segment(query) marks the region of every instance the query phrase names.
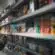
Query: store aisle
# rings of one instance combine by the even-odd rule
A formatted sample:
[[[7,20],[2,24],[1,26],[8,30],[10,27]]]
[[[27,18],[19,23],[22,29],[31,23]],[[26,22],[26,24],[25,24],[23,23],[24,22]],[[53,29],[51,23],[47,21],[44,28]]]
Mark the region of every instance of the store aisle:
[[[5,52],[0,51],[0,55],[8,55],[4,53]]]

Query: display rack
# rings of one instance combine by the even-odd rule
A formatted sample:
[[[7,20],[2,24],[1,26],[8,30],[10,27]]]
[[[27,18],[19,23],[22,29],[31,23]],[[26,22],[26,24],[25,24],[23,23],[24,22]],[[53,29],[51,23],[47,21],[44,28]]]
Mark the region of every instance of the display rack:
[[[36,54],[39,55],[41,54],[38,54],[38,53],[31,50],[19,45],[16,46],[18,46],[26,51],[30,52],[36,55]]]
[[[36,55],[40,55],[41,54],[41,50],[45,48],[42,48],[42,46],[44,46],[47,49],[46,51],[49,50],[47,49],[49,47],[52,50],[52,46],[50,46],[51,43],[53,46],[52,41],[50,41],[48,42],[48,41],[45,42],[45,40],[55,40],[55,34],[53,35],[48,33],[48,34],[42,34],[42,33],[39,33],[38,32],[36,33],[36,32],[28,32],[28,31],[24,31],[24,32],[13,32],[11,31],[11,32],[8,31],[8,32],[3,32],[3,33],[0,33],[1,35],[8,36],[13,38],[11,38],[12,39],[12,43],[11,44],[13,44],[13,41],[14,41],[14,44],[18,42],[17,40],[15,41],[15,38],[14,37],[18,36],[17,37],[21,37],[21,39],[20,42],[22,42],[22,44],[20,45],[19,44],[15,45],[15,48],[13,50],[15,50],[17,48],[20,47],[20,48],[25,50],[25,53],[27,51],[30,52]],[[37,9],[34,12],[27,14],[17,18],[16,19],[12,19],[12,21],[9,21],[9,22],[5,23],[3,25],[2,24],[0,25],[1,28],[7,26],[9,27],[9,25],[14,24],[14,23],[17,23],[20,25],[18,22],[23,21],[23,20],[32,19],[33,17],[39,16],[46,13],[48,13],[48,12],[51,13],[53,9],[54,10],[55,9],[55,2],[54,3],[49,4],[41,8]],[[26,43],[25,42],[26,42],[26,40],[29,40],[29,41],[27,41],[27,43],[31,43],[32,41],[33,40],[33,43],[32,44],[37,44],[40,47],[40,50],[39,50],[40,51],[40,54],[37,52],[35,50],[33,51],[29,49],[30,48],[30,45],[28,47],[27,46],[25,46]],[[14,12],[12,10],[15,9],[16,7],[19,7],[19,5],[23,3],[23,0],[20,0],[4,16],[0,18],[1,23],[4,19],[6,19],[6,17],[8,17],[11,12]],[[38,42],[38,43],[37,43],[33,39],[36,39],[37,40],[37,39],[41,41]],[[39,44],[39,42],[43,42],[42,40],[44,40],[44,42],[45,42],[44,45],[42,45],[43,43],[42,44],[41,43]],[[45,45],[46,42],[48,45],[47,47]],[[35,45],[31,47],[35,47]],[[29,38],[32,38],[29,40]],[[10,52],[10,50],[7,49]],[[37,25],[38,27],[40,27]],[[12,50],[11,50],[12,53]],[[34,25],[36,27],[35,25]],[[14,40],[13,39],[14,38]],[[24,38],[22,39],[22,38]],[[25,39],[25,38],[27,38]],[[21,40],[23,40],[21,41]],[[22,41],[24,41],[22,42]],[[50,52],[52,52],[50,51]],[[41,18],[40,19],[41,19]],[[28,21],[27,21],[28,22]],[[28,25],[27,26],[28,26]],[[36,30],[36,29],[35,29]],[[6,31],[7,31],[7,30]],[[41,40],[40,40],[41,39]],[[16,41],[17,41],[17,42]],[[24,42],[24,43],[23,43]],[[35,42],[35,43],[34,42]],[[23,44],[23,45],[22,45]],[[24,46],[23,46],[24,45]],[[41,46],[41,47],[40,47]],[[50,47],[49,46],[50,46]],[[27,48],[26,47],[27,47]],[[29,47],[29,48],[28,48]],[[42,49],[41,48],[42,48]],[[45,51],[45,50],[44,50]],[[47,53],[48,53],[48,52]]]
[[[17,19],[7,23],[5,24],[4,22],[4,25],[0,25],[1,27],[4,26],[14,23],[21,21],[25,19],[29,19],[28,18],[36,16],[42,14],[49,12],[51,12],[51,10],[55,9],[55,3],[52,3],[52,4],[44,6],[44,7],[39,9],[34,12],[21,17],[17,18]]]
[[[55,39],[55,35],[48,34],[44,34],[36,33],[0,33],[0,34],[5,35],[11,35],[15,36],[19,36],[23,37],[21,36],[28,37],[39,39],[50,39],[54,40]],[[44,36],[45,36],[45,37],[44,38]]]
[[[10,11],[6,12],[6,14],[2,17],[0,17],[0,21],[1,21],[7,17],[12,11],[13,10],[22,3],[23,3],[23,0],[21,0],[19,1],[11,7],[12,8],[8,10]]]

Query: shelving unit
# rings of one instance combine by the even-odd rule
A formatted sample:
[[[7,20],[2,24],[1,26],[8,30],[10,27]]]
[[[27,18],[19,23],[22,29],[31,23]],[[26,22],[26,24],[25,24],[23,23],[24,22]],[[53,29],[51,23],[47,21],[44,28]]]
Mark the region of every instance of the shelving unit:
[[[20,52],[18,51],[19,50],[18,47],[20,47],[20,49],[24,49],[25,50],[24,52],[26,53],[27,52],[33,53],[34,55],[45,55],[45,54],[47,55],[46,53],[48,53],[49,55],[51,54],[52,55],[53,54],[53,52],[51,52],[52,50],[55,51],[55,48],[53,48],[55,46],[55,42],[54,41],[55,41],[55,33],[54,34],[49,32],[51,32],[51,28],[53,28],[54,27],[55,28],[55,26],[54,25],[55,25],[55,22],[53,21],[50,22],[49,20],[45,21],[44,22],[47,22],[48,23],[48,26],[46,25],[46,23],[45,23],[45,25],[43,25],[43,23],[41,23],[41,21],[38,21],[42,19],[42,22],[43,22],[43,19],[42,18],[43,18],[44,15],[44,18],[45,18],[45,15],[46,13],[51,13],[52,12],[53,13],[52,11],[54,10],[55,11],[54,9],[55,9],[55,2],[53,2],[35,10],[34,12],[32,12],[28,10],[27,14],[23,14],[21,15],[20,14],[18,15],[19,17],[17,17],[15,19],[12,19],[10,20],[8,19],[8,22],[4,23],[4,24],[0,24],[0,29],[1,29],[0,31],[1,36],[3,35],[3,36],[7,36],[8,37],[8,43],[7,44],[8,45],[8,43],[9,43],[10,45],[12,44],[14,44],[15,46],[13,46],[15,48],[13,49],[15,51],[15,55],[16,55],[16,52],[18,52],[17,54]],[[1,23],[4,20],[12,13],[13,16],[13,13],[12,12],[15,12],[13,11],[14,10],[18,9],[19,11],[20,7],[19,6],[21,6],[22,3],[24,5],[25,4],[25,6],[22,8],[23,9],[25,10],[26,3],[24,3],[24,0],[19,0],[16,4],[14,4],[14,6],[11,7],[11,9],[8,12],[6,12],[6,14],[4,16],[0,18]],[[9,52],[14,52],[11,50],[12,47],[10,46],[11,47],[10,49],[6,48],[7,51],[9,51]],[[53,20],[55,19],[55,16],[54,17],[51,17],[51,14],[50,16],[51,18],[48,17],[46,14],[47,18],[49,18],[51,20],[51,18],[54,18]],[[3,30],[5,30],[5,31],[4,31],[3,32],[1,31],[3,27]],[[52,33],[55,29],[52,29]],[[23,11],[23,13],[25,13],[25,11],[22,10]],[[42,29],[44,28],[45,30],[43,31]],[[26,20],[26,22],[23,21],[23,20]],[[44,32],[44,31],[46,31],[47,28],[47,32]],[[38,17],[38,18],[34,18],[34,17]],[[38,31],[39,29],[41,29],[40,31]],[[41,18],[39,18],[39,15]],[[24,26],[24,27],[21,27],[21,26]],[[10,42],[13,42],[10,44]],[[15,50],[17,48],[18,50]],[[20,50],[21,53],[22,51]],[[29,7],[28,9],[30,9]],[[30,12],[29,14],[28,12]],[[29,24],[29,22],[31,23]],[[51,22],[53,22],[52,24]],[[25,24],[23,25],[23,23]],[[49,23],[51,23],[50,25]],[[35,30],[37,30],[36,32]],[[18,14],[18,11],[17,14]],[[42,26],[45,26],[45,27]],[[43,34],[42,31],[43,31]],[[53,16],[53,14],[52,15]],[[48,22],[49,21],[49,23]],[[19,24],[19,23],[21,23]],[[12,26],[12,25],[14,25]],[[49,27],[49,26],[51,26]],[[50,28],[50,27],[52,27]],[[29,28],[31,28],[29,29]],[[6,29],[8,29],[6,30]],[[14,29],[16,29],[14,30]],[[19,42],[17,43],[17,42]],[[21,43],[19,44],[19,43]],[[20,45],[20,44],[22,44]],[[36,49],[38,49],[36,50]],[[26,2],[26,1],[25,1]],[[32,4],[33,5],[33,4]],[[27,7],[26,7],[27,8]],[[21,13],[21,12],[20,12]],[[54,12],[55,13],[55,12]],[[19,15],[20,15],[20,16]],[[14,18],[14,17],[13,17]],[[39,18],[39,19],[38,19]],[[20,21],[21,21],[21,22]],[[39,22],[40,22],[40,23]],[[54,23],[54,24],[53,23]],[[28,25],[27,24],[28,24]],[[46,26],[45,25],[46,25]],[[46,27],[47,26],[47,27]],[[37,29],[38,29],[38,30]],[[31,32],[32,31],[32,32]],[[10,41],[10,42],[9,42]],[[6,46],[7,47],[7,46]],[[31,49],[32,49],[32,50]],[[53,50],[54,49],[54,50]],[[38,50],[38,51],[37,51]],[[55,53],[55,52],[54,53]],[[24,55],[25,55],[25,54]]]
[[[4,26],[8,25],[12,23],[15,23],[21,21],[25,19],[29,19],[28,18],[36,16],[42,14],[49,12],[51,12],[51,10],[55,9],[55,3],[54,3],[47,5],[42,8],[39,9],[34,12],[21,17],[17,18],[17,19],[10,22],[3,24],[5,25],[0,25],[0,26]]]
[[[7,17],[12,11],[13,10],[22,3],[23,3],[23,0],[18,1],[7,13],[6,11],[6,14],[2,17],[0,17],[0,21],[1,21]]]
[[[26,48],[22,46],[18,45],[18,46],[26,51],[30,52],[36,55],[36,54],[39,55],[41,54],[38,54],[38,53]]]
[[[55,39],[55,35],[48,34],[44,34],[36,33],[0,33],[3,35],[11,35],[15,36],[19,36],[23,37],[21,36],[28,37],[40,39],[49,39],[50,41],[50,39],[54,40]],[[44,38],[44,36],[45,36],[45,37]]]

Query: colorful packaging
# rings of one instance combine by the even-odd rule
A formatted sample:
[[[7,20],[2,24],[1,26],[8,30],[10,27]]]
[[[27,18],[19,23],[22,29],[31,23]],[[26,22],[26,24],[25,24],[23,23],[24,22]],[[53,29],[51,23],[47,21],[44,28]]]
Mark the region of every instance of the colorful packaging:
[[[26,15],[27,15],[28,11],[28,5],[24,5],[23,10],[23,14]]]
[[[50,34],[51,29],[50,28],[50,19],[48,18],[49,19],[45,19],[44,24],[44,33],[49,34]]]
[[[44,33],[44,24],[43,17],[43,16],[39,18],[41,18],[40,21],[40,32],[43,33]]]
[[[30,5],[29,5],[30,7],[30,11],[33,12],[34,12],[35,8],[34,10],[34,0],[30,0]]]
[[[40,33],[40,21],[39,17],[38,17],[34,19],[34,32],[36,33]]]
[[[39,0],[39,8],[44,6],[48,4],[48,0]]]
[[[54,3],[55,1],[55,0],[48,0],[49,4]]]
[[[40,33],[40,24],[39,19],[36,19],[36,32],[39,33]]]
[[[13,20],[11,19],[15,18],[11,15],[7,17],[9,22]]]
[[[17,30],[17,25],[16,24],[12,24],[10,25],[11,31],[12,32],[17,32],[17,31],[16,28]]]
[[[17,24],[17,30],[16,28],[17,32],[22,33],[26,31],[26,24],[24,23],[19,23],[21,24]]]
[[[41,26],[40,31],[41,33],[50,34],[51,30],[50,25],[51,25],[51,21],[48,15],[47,17],[46,15],[42,17],[41,16],[40,24],[40,28]]]
[[[51,34],[54,35],[55,35],[55,17],[53,15],[51,18]]]
[[[48,0],[48,2],[50,5],[53,1],[54,0]]]
[[[10,33],[11,31],[10,25],[7,25],[5,30],[6,30],[7,33]]]

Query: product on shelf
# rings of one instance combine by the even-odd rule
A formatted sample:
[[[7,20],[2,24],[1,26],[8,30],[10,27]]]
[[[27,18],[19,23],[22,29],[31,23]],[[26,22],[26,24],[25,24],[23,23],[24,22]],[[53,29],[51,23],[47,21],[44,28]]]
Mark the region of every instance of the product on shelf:
[[[17,27],[17,24],[11,24],[10,26],[11,32],[17,32],[17,29],[16,31]]]
[[[39,47],[39,51],[40,55],[50,55],[50,53],[51,53],[49,48],[45,47],[40,45]]]
[[[5,32],[10,33],[11,32],[10,25],[6,25],[8,26],[5,26]]]
[[[5,27],[2,27],[1,32],[2,33],[4,34],[6,32]]]
[[[33,20],[28,20],[26,23],[26,28],[27,32],[35,33],[36,31],[36,29],[34,25],[34,20],[32,19]],[[30,21],[31,21],[31,22],[30,23]]]
[[[39,1],[37,0],[29,0],[29,9],[28,13],[31,13],[38,9],[39,9]]]
[[[4,25],[5,24],[5,20],[3,20],[2,22],[1,20],[1,25]]]
[[[51,34],[54,35],[55,35],[55,16],[52,16],[51,19]]]
[[[12,39],[10,35],[8,37],[8,42],[12,42]]]
[[[22,24],[12,24],[10,25],[12,33],[13,32],[19,32],[20,33],[25,32],[26,28],[25,27],[25,23],[20,23]]]
[[[38,44],[36,44],[35,40],[34,40],[30,38],[26,38],[26,48],[27,48],[35,52],[39,51],[38,50],[37,46],[38,48]]]
[[[41,17],[40,24],[40,32],[43,33],[44,33],[44,29],[43,24],[44,24],[43,19],[43,17]]]
[[[39,9],[39,0],[34,0],[34,6],[35,10]]]
[[[40,33],[40,19],[37,18],[36,21],[36,33]]]
[[[9,22],[8,18],[5,19],[5,24]]]
[[[23,8],[23,13],[25,16],[28,12],[28,5],[24,5]]]
[[[6,14],[6,10],[3,10],[1,14],[1,18],[2,17]]]
[[[46,34],[50,34],[51,32],[51,28],[50,24],[51,26],[51,21],[49,17],[49,16],[46,15],[46,16],[41,17],[40,24],[40,32],[44,34],[45,33]]]
[[[17,24],[17,32],[22,33],[26,31],[26,24],[24,23],[19,23],[21,24]]]
[[[18,11],[17,16],[20,17],[24,15],[23,10],[23,5],[22,7],[18,9]]]
[[[39,0],[39,8],[44,6],[48,4],[50,2],[47,0]]]
[[[19,37],[17,36],[13,37],[15,38],[15,43],[19,43]]]
[[[11,15],[10,15],[7,17],[9,22],[12,21],[14,17]]]
[[[30,0],[29,8],[31,12],[34,12],[34,0]]]
[[[15,51],[19,52],[20,51],[20,47],[16,47],[15,50]]]
[[[12,20],[13,19],[12,16],[9,16],[2,21],[2,25],[6,24]]]
[[[22,45],[23,43],[23,37],[19,36],[19,44]]]
[[[39,46],[39,51],[40,55],[44,55],[44,47],[43,46]]]
[[[20,17],[28,14],[28,9],[29,7],[27,6],[29,5],[24,2],[23,6],[16,10],[19,12],[16,12],[18,17]]]
[[[6,18],[4,18],[6,19],[2,21],[2,25],[6,24],[11,21],[12,21],[13,17],[11,15],[9,16]]]
[[[55,2],[55,0],[48,0],[49,1],[49,5],[50,4]]]
[[[29,49],[36,51],[36,49],[37,45],[33,43],[28,43],[29,45]]]

